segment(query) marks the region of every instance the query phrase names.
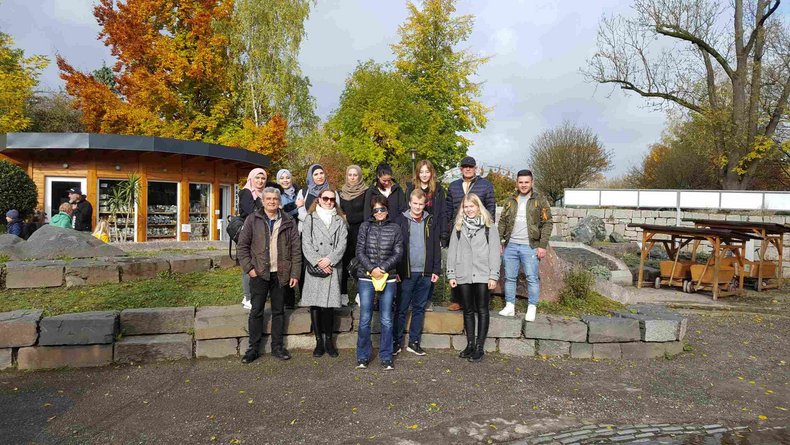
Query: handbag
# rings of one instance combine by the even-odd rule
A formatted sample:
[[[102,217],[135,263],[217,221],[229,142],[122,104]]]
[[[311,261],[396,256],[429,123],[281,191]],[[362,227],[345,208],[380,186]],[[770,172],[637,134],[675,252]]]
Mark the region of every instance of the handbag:
[[[310,263],[306,263],[306,269],[307,273],[314,277],[323,278],[327,277],[331,274],[326,272],[317,266]],[[315,216],[311,216],[311,228],[310,233],[311,239],[313,235],[314,221]]]

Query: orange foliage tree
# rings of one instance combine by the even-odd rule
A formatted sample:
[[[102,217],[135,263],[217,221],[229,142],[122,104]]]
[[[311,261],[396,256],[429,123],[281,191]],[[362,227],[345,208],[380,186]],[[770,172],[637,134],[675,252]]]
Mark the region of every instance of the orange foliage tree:
[[[285,131],[287,124],[282,118],[274,119],[260,128],[242,120],[238,112],[238,97],[231,74],[232,61],[229,55],[229,37],[220,31],[228,28],[233,12],[233,0],[99,0],[93,11],[102,29],[99,36],[118,60],[113,67],[114,87],[109,86],[92,75],[78,71],[60,56],[57,60],[68,93],[76,98],[76,106],[83,111],[83,123],[90,132],[147,135],[236,145],[266,154],[275,159],[286,146]]]

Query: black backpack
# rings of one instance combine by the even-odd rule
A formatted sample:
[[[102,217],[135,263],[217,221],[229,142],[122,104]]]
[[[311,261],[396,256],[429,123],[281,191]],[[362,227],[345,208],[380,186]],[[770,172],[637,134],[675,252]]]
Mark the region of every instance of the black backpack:
[[[228,224],[226,228],[226,232],[229,236],[230,239],[229,244],[229,257],[235,260],[232,256],[231,251],[233,243],[238,244],[239,236],[244,224],[245,219],[238,215],[229,217]],[[254,203],[253,213],[260,210],[261,206],[258,205],[258,199]]]

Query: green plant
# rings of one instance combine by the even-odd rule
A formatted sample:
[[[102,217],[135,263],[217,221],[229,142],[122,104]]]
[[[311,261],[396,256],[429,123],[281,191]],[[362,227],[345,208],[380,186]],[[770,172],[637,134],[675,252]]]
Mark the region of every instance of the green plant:
[[[4,216],[7,211],[14,209],[18,211],[22,219],[31,214],[37,205],[37,188],[33,181],[22,168],[10,162],[4,160],[0,162],[0,211]]]
[[[611,271],[606,266],[600,265],[594,265],[589,268],[589,272],[595,277],[605,280],[610,280],[612,275]]]
[[[565,287],[561,290],[559,300],[562,305],[572,308],[583,306],[585,302],[593,292],[592,287],[594,280],[593,274],[586,270],[575,268],[567,273],[564,281]]]
[[[135,226],[131,220],[134,213],[134,209],[140,190],[140,174],[133,172],[128,175],[127,180],[120,182],[112,188],[109,194],[108,201],[111,221],[116,227],[115,233],[116,237],[116,241],[126,241],[126,234],[130,226]],[[119,213],[125,216],[125,222],[123,230],[119,230],[117,223]]]

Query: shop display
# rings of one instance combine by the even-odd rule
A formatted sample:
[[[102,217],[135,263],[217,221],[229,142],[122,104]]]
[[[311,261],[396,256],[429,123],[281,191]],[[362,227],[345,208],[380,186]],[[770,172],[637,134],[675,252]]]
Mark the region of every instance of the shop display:
[[[111,242],[122,241],[134,241],[136,218],[136,214],[133,208],[131,212],[127,212],[127,208],[122,206],[117,209],[113,215],[111,203],[114,189],[124,181],[120,180],[107,180],[101,179],[99,183],[97,222],[103,219],[108,221],[109,225],[109,238]],[[127,225],[127,215],[129,216]]]
[[[210,184],[197,184],[189,183],[189,221],[190,227],[189,240],[209,240],[209,229],[210,225],[209,212]]]
[[[146,230],[147,240],[177,239],[178,217],[178,187],[176,183],[156,182],[148,182],[148,189],[147,225]]]

